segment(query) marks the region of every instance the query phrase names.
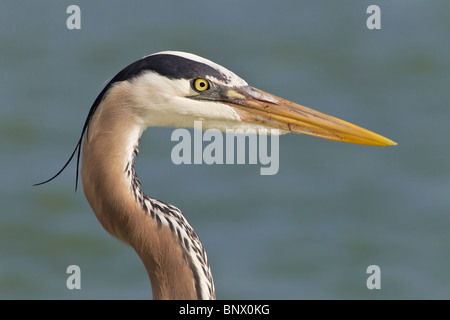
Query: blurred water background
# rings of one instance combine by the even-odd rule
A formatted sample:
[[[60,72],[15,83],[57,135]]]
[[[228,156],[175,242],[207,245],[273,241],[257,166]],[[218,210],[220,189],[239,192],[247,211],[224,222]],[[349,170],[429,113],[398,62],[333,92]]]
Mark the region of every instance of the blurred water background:
[[[165,50],[180,50],[196,53],[229,68],[256,87],[357,124],[395,140],[399,146],[384,148],[344,144],[293,134],[280,137],[280,171],[274,176],[259,176],[259,165],[175,165],[170,161],[172,128],[153,128],[144,132],[136,169],[147,194],[180,207],[199,235],[207,250],[219,299],[450,299],[450,18],[450,1],[356,1],[198,1],[45,1],[1,0],[0,11],[0,299],[148,299],[152,296],[146,271],[134,251],[106,233],[98,223],[80,189],[75,193],[75,164],[53,182],[36,188],[31,185],[51,177],[65,163],[75,146],[89,108],[109,78],[131,62],[147,54]],[[73,263],[81,267],[81,290],[66,289],[66,268]],[[368,30],[366,8],[373,3],[381,7],[381,30]],[[67,9],[72,3],[81,7],[81,30],[66,29]],[[367,290],[367,266],[375,264],[381,268],[381,290]]]

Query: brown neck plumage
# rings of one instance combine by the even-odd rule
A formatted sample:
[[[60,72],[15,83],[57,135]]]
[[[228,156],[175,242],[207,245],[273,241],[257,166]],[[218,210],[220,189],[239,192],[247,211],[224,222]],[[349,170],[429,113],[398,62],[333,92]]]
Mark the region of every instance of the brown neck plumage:
[[[189,245],[180,245],[180,233],[166,217],[167,223],[162,223],[164,213],[155,206],[157,201],[146,196],[140,190],[139,182],[134,172],[134,158],[137,152],[137,146],[143,130],[140,118],[135,111],[126,106],[130,94],[128,85],[124,84],[115,86],[104,98],[90,121],[83,145],[81,174],[84,192],[89,203],[103,227],[110,233],[134,248],[142,260],[150,278],[154,299],[196,299],[205,297],[199,284],[195,266],[192,261]],[[159,204],[160,209],[164,206]]]

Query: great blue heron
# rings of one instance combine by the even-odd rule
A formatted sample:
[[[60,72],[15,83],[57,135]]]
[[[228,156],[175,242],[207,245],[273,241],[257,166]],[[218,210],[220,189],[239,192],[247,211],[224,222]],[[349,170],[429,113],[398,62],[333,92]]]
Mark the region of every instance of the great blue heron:
[[[355,125],[294,103],[249,86],[243,79],[221,66],[193,54],[181,52],[165,51],[147,56],[127,66],[114,77],[101,92],[90,109],[77,145],[68,161],[56,175],[41,184],[51,180],[61,173],[77,153],[77,182],[80,153],[82,148],[82,163],[81,174],[84,193],[99,221],[108,232],[133,247],[143,262],[150,278],[154,299],[215,299],[215,291],[212,277],[206,254],[200,239],[177,207],[146,196],[141,189],[134,167],[134,163],[141,134],[150,126],[193,127],[194,121],[202,121],[203,129],[215,128],[224,131],[228,129],[279,129],[281,133],[294,132],[345,142],[379,146],[396,145],[393,141]]]

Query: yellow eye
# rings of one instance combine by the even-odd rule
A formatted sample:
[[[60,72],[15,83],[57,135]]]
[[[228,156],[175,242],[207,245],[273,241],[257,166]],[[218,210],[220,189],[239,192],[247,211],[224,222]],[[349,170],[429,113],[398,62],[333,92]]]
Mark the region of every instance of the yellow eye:
[[[198,78],[193,81],[193,87],[195,90],[200,92],[208,90],[210,88],[210,84],[209,84],[208,80],[207,80],[203,78]]]

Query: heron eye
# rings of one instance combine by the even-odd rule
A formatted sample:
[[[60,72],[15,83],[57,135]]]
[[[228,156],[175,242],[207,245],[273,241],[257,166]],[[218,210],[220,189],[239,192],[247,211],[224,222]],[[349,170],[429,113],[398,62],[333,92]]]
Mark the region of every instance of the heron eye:
[[[207,80],[203,78],[198,78],[193,81],[193,87],[196,91],[201,92],[208,90],[210,88],[210,84],[209,84],[208,80]]]

